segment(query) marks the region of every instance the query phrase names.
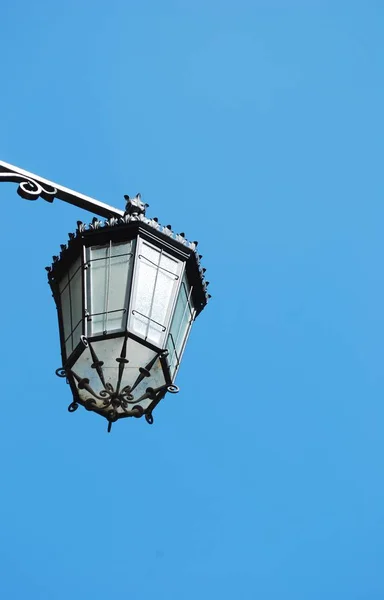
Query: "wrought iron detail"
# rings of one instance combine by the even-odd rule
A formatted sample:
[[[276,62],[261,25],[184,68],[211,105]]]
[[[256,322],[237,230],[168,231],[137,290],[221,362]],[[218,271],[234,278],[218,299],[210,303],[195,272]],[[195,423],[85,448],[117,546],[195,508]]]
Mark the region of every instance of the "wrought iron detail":
[[[73,413],[77,410],[80,402],[88,410],[98,412],[107,418],[110,424],[122,416],[128,416],[138,418],[144,417],[149,424],[153,423],[152,409],[144,410],[140,403],[147,399],[156,404],[167,392],[176,393],[180,390],[177,386],[165,384],[156,388],[149,387],[138,397],[134,397],[133,392],[144,379],[151,377],[151,371],[157,360],[164,352],[157,353],[148,364],[138,369],[139,374],[132,386],[125,386],[121,388],[121,384],[125,368],[129,361],[126,357],[128,337],[124,339],[120,355],[116,360],[118,364],[116,387],[106,380],[103,369],[104,363],[99,359],[91,342],[83,336],[82,340],[85,346],[89,348],[92,360],[91,368],[95,370],[102,387],[97,391],[91,386],[89,379],[80,377],[73,368],[66,369],[62,367],[56,370],[57,376],[70,378],[78,390],[85,390],[89,396],[84,400],[77,397],[69,406],[68,411]]]
[[[179,392],[179,387],[173,384],[167,387],[167,391],[173,394],[175,394]]]
[[[49,202],[51,202],[56,198],[91,212],[105,218],[121,218],[125,212],[85,195],[55,183],[3,161],[0,161],[0,182],[11,182],[19,184],[17,192],[22,198],[29,200],[35,200],[40,197]]]
[[[14,182],[19,183],[17,190],[18,195],[24,199],[29,200],[36,200],[40,197],[49,202],[53,202],[53,200],[57,194],[57,189],[54,187],[44,183],[39,182],[20,173],[14,172],[0,172],[0,182]]]

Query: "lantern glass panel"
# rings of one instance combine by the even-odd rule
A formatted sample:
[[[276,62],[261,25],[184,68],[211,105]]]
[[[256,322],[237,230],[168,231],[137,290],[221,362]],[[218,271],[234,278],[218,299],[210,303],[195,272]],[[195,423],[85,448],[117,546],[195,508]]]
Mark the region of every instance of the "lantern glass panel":
[[[69,270],[64,276],[59,283],[60,302],[62,315],[65,348],[67,357],[70,355],[79,342],[83,331],[82,322],[83,307],[82,294],[82,277],[81,258],[79,257],[72,265]]]
[[[171,375],[173,379],[180,363],[182,354],[194,317],[195,310],[194,309],[191,295],[192,289],[185,274],[184,274],[176,304],[173,318],[167,342],[167,348],[169,351],[169,360]]]
[[[94,246],[89,249],[89,260],[88,311],[90,315],[90,335],[96,335],[124,329],[126,322],[127,300],[132,272],[133,259],[132,248],[132,241],[120,243],[111,243],[101,246]]]
[[[163,249],[155,247],[143,240],[139,239],[136,263],[134,290],[132,296],[129,328],[133,332],[159,347],[163,346],[173,303],[177,290],[183,262],[165,253]]]

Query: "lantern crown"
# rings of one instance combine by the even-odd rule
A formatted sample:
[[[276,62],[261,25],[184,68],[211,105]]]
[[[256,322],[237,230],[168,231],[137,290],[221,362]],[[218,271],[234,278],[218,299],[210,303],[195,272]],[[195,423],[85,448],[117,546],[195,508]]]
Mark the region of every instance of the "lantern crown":
[[[129,195],[125,195],[124,197],[126,201],[125,214],[133,216],[134,215],[136,216],[141,215],[145,215],[146,209],[150,206],[141,201],[141,193],[137,193],[135,197],[131,198]]]

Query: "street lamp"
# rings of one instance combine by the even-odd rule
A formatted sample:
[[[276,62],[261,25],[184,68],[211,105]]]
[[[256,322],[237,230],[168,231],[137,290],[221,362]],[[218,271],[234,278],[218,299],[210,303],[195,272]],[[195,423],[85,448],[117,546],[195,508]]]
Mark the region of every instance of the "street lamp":
[[[69,383],[74,398],[67,409],[73,413],[80,405],[105,417],[110,431],[112,423],[123,417],[145,417],[148,423],[153,423],[153,410],[166,394],[179,392],[175,379],[193,322],[206,304],[209,296],[196,242],[188,242],[183,233],[175,235],[170,226],[162,227],[156,218],[150,220],[146,215],[147,205],[143,203],[139,194],[133,198],[126,197],[126,208],[124,212],[0,161],[0,181],[15,181],[19,183],[18,194],[27,199],[41,197],[49,201],[59,198],[108,218],[104,222],[95,217],[88,226],[79,221],[77,228],[47,269],[49,281],[58,312],[62,367],[55,372]]]

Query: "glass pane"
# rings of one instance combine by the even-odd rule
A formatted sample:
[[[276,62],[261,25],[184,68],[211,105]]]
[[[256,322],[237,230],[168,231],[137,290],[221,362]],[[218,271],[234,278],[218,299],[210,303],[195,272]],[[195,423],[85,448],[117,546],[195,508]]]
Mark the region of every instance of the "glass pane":
[[[126,255],[112,256],[111,258],[109,280],[109,293],[107,321],[107,331],[114,330],[123,328],[123,318],[125,314],[124,310],[126,303],[127,284],[131,257]],[[118,250],[123,250],[122,245],[112,247],[112,254]]]
[[[105,328],[105,316],[106,294],[107,272],[107,266],[106,259],[109,246],[105,246],[103,247],[92,247],[90,251],[90,257],[91,261],[90,266],[90,306],[89,311],[92,316],[91,319],[91,327],[93,335],[100,333],[102,333]]]
[[[140,249],[137,260],[136,285],[132,307],[133,313],[133,330],[141,336],[146,337],[149,324],[148,316],[150,315],[160,255],[160,251],[152,247],[145,243],[142,243]],[[159,326],[157,326],[157,331],[159,334]]]
[[[90,252],[90,283],[88,292],[90,300],[89,312],[91,316],[91,329],[92,335],[124,329],[127,303],[127,292],[132,264],[132,241],[118,244],[110,244],[100,247],[91,247]]]
[[[78,270],[81,266],[81,258],[79,257],[73,264],[70,268],[69,271],[69,279],[73,279],[71,278],[76,274]]]
[[[168,271],[174,280],[178,274],[179,269],[178,266],[180,261],[163,253],[161,257],[160,266],[161,264],[162,269]]]
[[[66,274],[61,280],[59,284],[59,292],[62,293],[63,289],[68,285],[69,281],[68,275]]]
[[[193,319],[193,310],[192,301],[190,295],[190,287],[186,278],[186,276],[184,276],[180,289],[170,330],[167,343],[167,347],[169,351],[169,360],[171,367],[171,373],[173,377],[178,367],[185,341],[190,329],[190,325]]]
[[[176,291],[182,262],[151,246],[145,242],[141,240],[138,255],[136,273],[136,282],[133,297],[130,325],[135,333],[147,339],[159,347],[163,346],[165,333],[168,325],[169,316]]]
[[[174,298],[176,284],[178,279],[177,273],[180,262],[162,253],[160,261],[160,267],[158,271],[154,295],[154,300],[151,313],[149,315],[156,323],[166,324],[167,316]],[[147,336],[151,339],[156,338],[156,344],[159,340],[159,330],[155,329],[151,326]],[[160,335],[163,330],[160,330]]]
[[[82,273],[80,260],[76,262],[77,270],[71,269],[69,274],[74,273],[69,283],[69,287],[71,298],[71,318],[73,334],[73,338],[72,342],[74,348],[79,343],[82,332],[83,309],[82,288]]]
[[[63,290],[61,294],[61,307],[64,335],[65,344],[67,356],[72,352],[72,339],[71,332],[72,334],[71,319],[71,315],[70,298],[69,287],[70,286],[66,285]]]
[[[82,297],[82,279],[81,258],[79,257],[71,266],[68,272],[59,283],[59,288],[61,300],[61,306],[64,334],[64,339],[67,357],[71,354],[74,348],[79,341],[82,333],[82,320],[83,316]],[[74,329],[76,332],[74,338]]]

